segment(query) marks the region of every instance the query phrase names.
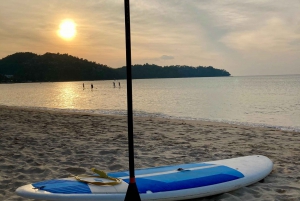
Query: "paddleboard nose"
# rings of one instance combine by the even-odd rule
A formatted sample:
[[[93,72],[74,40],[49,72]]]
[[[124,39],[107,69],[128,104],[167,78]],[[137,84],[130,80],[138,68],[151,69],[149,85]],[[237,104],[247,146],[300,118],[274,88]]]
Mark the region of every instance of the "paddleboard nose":
[[[31,193],[34,193],[36,191],[32,185],[30,184],[22,186],[18,188],[17,188],[15,192],[16,192],[17,195],[24,197],[29,197],[27,196]]]

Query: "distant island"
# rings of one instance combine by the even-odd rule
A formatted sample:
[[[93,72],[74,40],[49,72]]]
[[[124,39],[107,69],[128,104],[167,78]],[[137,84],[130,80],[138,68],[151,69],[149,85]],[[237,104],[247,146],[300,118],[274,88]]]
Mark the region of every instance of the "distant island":
[[[118,68],[113,68],[106,65],[93,62],[66,54],[54,53],[46,53],[42,55],[38,55],[30,52],[20,52],[8,56],[0,60],[0,82],[45,82],[68,81],[100,80],[126,79],[126,68],[125,66]],[[211,66],[205,67],[201,66],[195,67],[182,65],[162,66],[147,63],[142,65],[138,64],[132,66],[132,75],[133,79],[167,78],[201,77],[230,76],[230,73],[223,69],[216,69]]]

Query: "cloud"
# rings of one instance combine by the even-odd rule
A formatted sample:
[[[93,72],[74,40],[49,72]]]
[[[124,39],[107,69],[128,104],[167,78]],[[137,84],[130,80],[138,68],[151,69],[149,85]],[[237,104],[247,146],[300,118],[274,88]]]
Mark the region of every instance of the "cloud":
[[[173,56],[163,55],[160,57],[160,59],[165,60],[172,60],[175,58]]]
[[[267,20],[263,26],[257,28],[244,31],[236,31],[232,32],[225,36],[220,40],[223,43],[228,47],[234,49],[238,51],[247,52],[256,51],[260,51],[272,53],[277,52],[287,52],[291,51],[300,50],[300,46],[294,46],[294,44],[299,44],[300,40],[300,30],[294,27],[288,25],[288,23],[283,20],[279,18],[272,18]]]

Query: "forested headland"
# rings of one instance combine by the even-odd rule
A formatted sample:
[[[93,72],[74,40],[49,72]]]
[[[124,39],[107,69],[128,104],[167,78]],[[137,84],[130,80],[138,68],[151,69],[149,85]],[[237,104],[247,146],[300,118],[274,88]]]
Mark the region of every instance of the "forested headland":
[[[101,64],[66,54],[54,53],[46,53],[42,55],[38,55],[34,53],[26,52],[20,52],[8,56],[0,60],[0,82],[44,82],[67,81],[99,80],[126,79],[126,67],[114,68]],[[230,76],[230,73],[223,69],[217,69],[210,66],[206,67],[202,66],[195,67],[191,66],[182,66],[178,65],[174,66],[161,66],[146,63],[141,65],[137,64],[132,66],[132,75],[133,79],[165,78],[201,77]]]

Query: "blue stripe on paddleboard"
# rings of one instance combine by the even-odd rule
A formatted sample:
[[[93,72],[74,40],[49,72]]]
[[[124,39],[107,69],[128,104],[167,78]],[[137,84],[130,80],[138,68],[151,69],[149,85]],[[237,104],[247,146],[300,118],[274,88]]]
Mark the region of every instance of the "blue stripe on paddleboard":
[[[222,183],[238,179],[244,177],[244,175],[238,171],[234,169],[224,166],[213,167],[204,169],[187,171],[182,171],[174,173],[167,174],[161,175],[149,176],[141,178],[136,178],[136,182],[138,189],[140,193],[145,193],[150,190],[154,193],[157,192],[161,192],[179,190],[194,188],[213,185]],[[128,178],[123,180],[128,183]]]
[[[179,168],[185,169],[192,168],[201,167],[210,166],[213,164],[200,163],[197,163],[193,164],[185,164],[169,166],[158,167],[142,169],[136,169],[135,171],[135,175],[151,174],[155,173],[159,173],[164,172],[177,170]],[[129,172],[127,171],[123,171],[125,172],[114,172],[108,173],[109,176],[114,177],[120,177],[129,176]]]
[[[77,181],[63,180],[48,180],[46,181],[38,182],[31,185],[34,186],[36,188],[49,192],[53,193],[72,194],[88,194],[92,193],[88,185],[85,183]]]

